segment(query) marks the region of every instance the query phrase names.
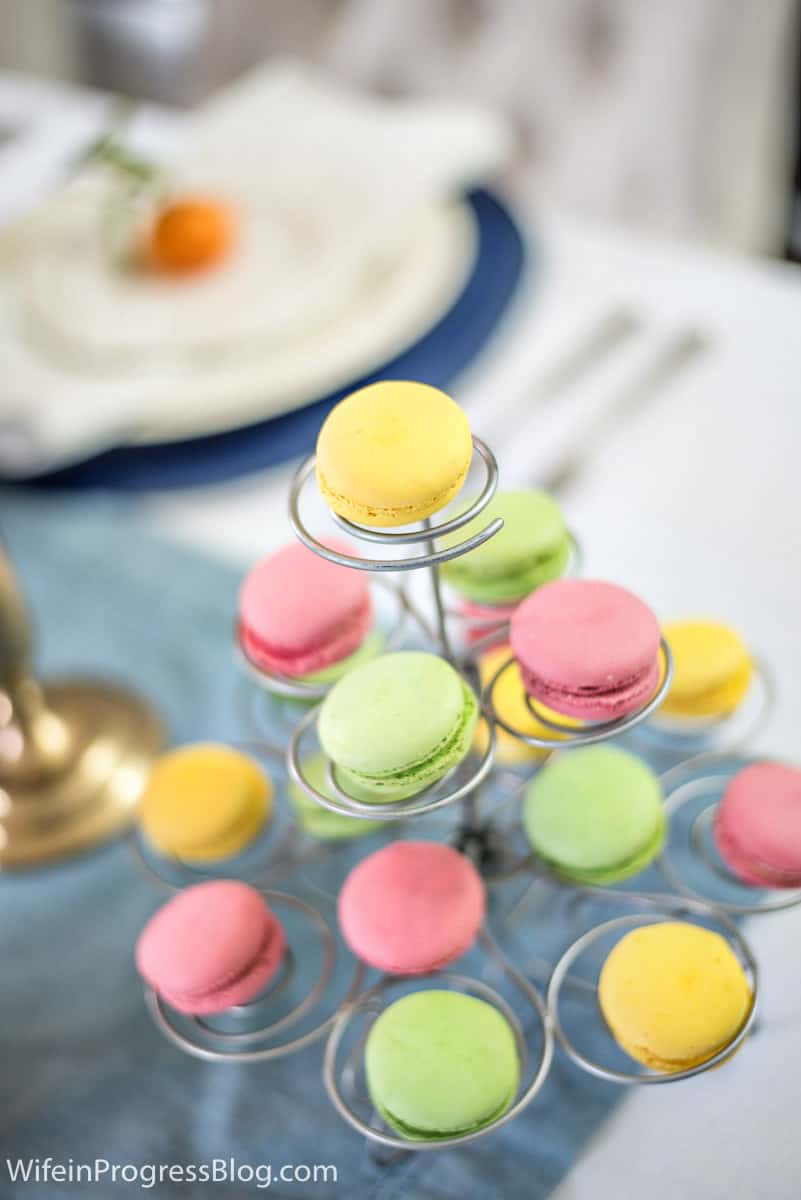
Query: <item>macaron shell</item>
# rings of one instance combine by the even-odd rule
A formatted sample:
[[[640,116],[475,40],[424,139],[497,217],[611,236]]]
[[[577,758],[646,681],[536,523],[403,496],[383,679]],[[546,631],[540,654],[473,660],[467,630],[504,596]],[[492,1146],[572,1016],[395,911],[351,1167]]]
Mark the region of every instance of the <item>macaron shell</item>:
[[[394,974],[420,974],[446,966],[466,952],[475,941],[484,916],[485,904],[484,886],[474,866],[462,854],[443,844],[421,841],[399,841],[380,849],[365,859],[349,874],[339,896],[338,915],[343,937],[357,957],[380,970]]]
[[[657,776],[646,763],[634,755],[613,745],[596,745],[569,751],[552,758],[530,782],[524,801],[523,821],[528,840],[537,854],[562,874],[585,881],[624,878],[652,860],[664,841],[665,824],[661,787]]]
[[[136,950],[136,968],[154,990],[179,1011],[200,1015],[223,1011],[232,1005],[246,1003],[256,995],[276,972],[282,960],[286,944],[282,926],[256,890],[239,881],[213,880],[196,885],[176,894],[153,915],[140,936]]]
[[[472,551],[442,565],[442,574],[451,586],[472,600],[485,603],[501,603],[520,600],[542,584],[563,574],[570,555],[570,546],[564,519],[556,501],[545,492],[533,488],[497,493],[478,517],[455,533],[444,538],[445,545],[454,545],[485,528],[491,520],[500,517],[505,524],[493,537]]]
[[[661,707],[661,714],[690,718],[724,716],[735,710],[745,697],[753,676],[753,665],[749,650],[736,630],[720,622],[695,619],[672,622],[664,626],[664,634],[673,655],[674,673],[670,689]]]
[[[684,922],[666,922],[639,927],[624,936],[607,956],[599,979],[599,1003],[604,1017],[615,1039],[634,1060],[668,1073],[682,1070],[710,1059],[738,1033],[748,1013],[751,996],[744,970],[726,940],[715,932]]]
[[[251,843],[265,825],[271,813],[273,792],[272,783],[256,761],[239,751],[223,745],[197,744],[179,748],[161,757],[153,768],[141,803],[140,822],[145,837],[158,852],[191,863],[210,863],[235,855]]]
[[[737,773],[728,784],[717,808],[714,831],[719,852],[731,869],[745,882],[758,887],[801,887],[801,769],[778,763],[764,762],[750,765]]]
[[[370,1029],[364,1054],[369,1095],[388,1124],[409,1140],[437,1140],[484,1127],[510,1108],[519,1085],[520,1067],[514,1035],[506,1019],[485,1001],[455,992],[431,990],[409,994],[386,1008]]]
[[[296,677],[322,670],[356,652],[372,624],[373,616],[368,582],[363,573],[331,562],[296,541],[269,556],[250,571],[242,585],[239,598],[239,626],[241,643],[248,658],[261,669]],[[347,553],[350,549],[347,543],[332,541],[327,543],[334,549]]]
[[[565,579],[546,584],[517,606],[510,624],[510,642],[521,667],[523,681],[530,694],[558,712],[581,719],[612,719],[634,710],[650,697],[658,686],[660,631],[655,615],[636,595],[616,585],[597,581]]]
[[[456,496],[463,485],[472,457],[472,440],[468,420],[456,403],[441,390],[417,382],[385,381],[365,387],[347,397],[334,408],[323,425],[317,443],[317,479],[321,494],[331,509],[347,519],[371,527],[391,527],[415,522],[440,510]]]

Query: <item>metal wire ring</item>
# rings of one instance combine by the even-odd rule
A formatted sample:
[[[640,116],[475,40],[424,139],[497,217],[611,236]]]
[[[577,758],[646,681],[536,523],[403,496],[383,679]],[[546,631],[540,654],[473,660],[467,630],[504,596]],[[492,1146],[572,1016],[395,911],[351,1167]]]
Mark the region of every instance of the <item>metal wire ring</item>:
[[[745,893],[760,891],[768,893],[762,900],[739,903],[711,898],[685,881],[672,859],[669,839],[656,863],[668,884],[680,894],[710,904],[727,913],[738,916],[757,915],[791,909],[801,903],[801,889],[784,889],[772,888],[767,884],[761,889],[745,882],[716,862],[706,853],[701,840],[701,821],[712,819],[713,810],[719,802],[717,787],[724,776],[719,774],[712,776],[699,776],[687,780],[673,789],[665,799],[665,810],[670,819],[687,804],[702,797],[708,797],[708,802],[695,818],[689,830],[689,843],[702,863],[730,885],[738,887]],[[732,762],[734,772],[749,764],[764,762],[765,758],[739,757]],[[719,761],[724,762],[727,756],[721,755]]]
[[[670,898],[629,894],[630,899],[662,910],[658,913],[635,913],[615,918],[595,927],[574,941],[563,954],[554,968],[548,988],[547,1003],[556,1038],[573,1062],[595,1077],[623,1085],[651,1085],[675,1082],[704,1073],[726,1060],[745,1040],[755,1019],[758,990],[758,965],[750,947],[737,928],[725,915],[709,905],[689,898],[670,904]],[[625,1072],[606,1067],[579,1051],[564,1031],[559,1014],[559,1002],[562,985],[573,963],[587,948],[604,935],[627,926],[660,921],[665,913],[690,912],[699,917],[712,918],[725,928],[729,940],[734,946],[749,978],[751,1001],[744,1021],[733,1038],[705,1062],[672,1073]],[[625,898],[626,894],[622,893],[617,898]]]
[[[336,955],[336,944],[328,924],[317,911],[300,899],[284,892],[266,890],[261,893],[273,904],[286,905],[301,913],[313,927],[322,946],[323,960],[317,979],[309,993],[284,1017],[258,1030],[239,1033],[229,1033],[217,1030],[195,1017],[188,1017],[190,1025],[203,1035],[222,1043],[220,1049],[195,1041],[174,1024],[164,1003],[151,987],[145,987],[144,996],[147,1009],[158,1029],[177,1047],[192,1056],[210,1062],[254,1063],[274,1060],[303,1049],[326,1034],[333,1024],[342,1005],[313,1030],[288,1042],[259,1049],[237,1049],[274,1036],[296,1024],[306,1016],[322,998],[332,977]],[[366,971],[363,963],[357,962],[343,1005],[350,1004],[362,988]],[[244,1005],[232,1010],[241,1014],[252,1006]]]
[[[493,693],[501,676],[517,662],[512,654],[500,665],[486,685],[482,694],[482,702],[488,706],[493,720],[510,735],[531,746],[547,750],[595,744],[623,734],[645,720],[661,703],[670,685],[673,675],[673,660],[667,641],[661,637],[660,644],[665,664],[664,676],[660,685],[646,704],[621,718],[580,727],[572,727],[553,720],[538,711],[528,694],[524,692],[527,705],[533,717],[550,730],[563,735],[558,738],[526,733],[510,724],[499,715],[493,701]]]
[[[485,928],[480,936],[481,943],[530,1005],[542,1030],[543,1044],[540,1059],[531,1081],[510,1107],[496,1119],[481,1129],[432,1141],[411,1141],[383,1132],[364,1121],[345,1099],[337,1081],[336,1060],[340,1044],[352,1019],[393,986],[409,982],[405,977],[385,977],[376,985],[344,1007],[334,1024],[325,1047],[323,1070],[323,1080],[330,1099],[341,1117],[371,1142],[396,1150],[408,1152],[442,1150],[464,1145],[497,1130],[517,1117],[531,1102],[543,1086],[550,1070],[554,1051],[554,1041],[546,1007],[536,988],[510,964]],[[517,1046],[522,1072],[526,1067],[527,1049],[521,1024],[508,1002],[493,988],[481,980],[450,972],[435,972],[427,979],[453,983],[469,992],[474,992],[501,1012],[512,1028]]]
[[[496,749],[496,734],[492,721],[487,721],[489,732],[488,745],[472,776],[453,791],[438,796],[444,782],[456,768],[452,768],[445,776],[407,800],[386,804],[360,802],[342,790],[334,775],[334,764],[327,758],[327,781],[335,797],[331,798],[314,787],[303,774],[300,751],[301,740],[318,716],[319,706],[304,715],[292,734],[287,753],[287,766],[290,777],[310,798],[323,807],[336,814],[364,820],[381,821],[401,820],[439,809],[463,799],[483,783],[494,765]]]
[[[300,514],[300,498],[304,485],[314,471],[317,456],[313,453],[300,464],[291,483],[289,497],[289,515],[292,528],[298,538],[311,550],[332,562],[357,569],[380,572],[416,569],[448,561],[460,556],[481,545],[502,528],[502,518],[494,518],[485,528],[463,542],[409,559],[369,559],[343,553],[332,549],[314,537],[307,529]],[[428,528],[403,532],[370,529],[351,522],[332,512],[332,516],[340,527],[361,540],[391,547],[425,542],[457,531],[482,512],[492,498],[497,488],[498,470],[493,453],[480,438],[473,436],[473,446],[483,460],[488,476],[479,497],[464,512],[438,525]]]

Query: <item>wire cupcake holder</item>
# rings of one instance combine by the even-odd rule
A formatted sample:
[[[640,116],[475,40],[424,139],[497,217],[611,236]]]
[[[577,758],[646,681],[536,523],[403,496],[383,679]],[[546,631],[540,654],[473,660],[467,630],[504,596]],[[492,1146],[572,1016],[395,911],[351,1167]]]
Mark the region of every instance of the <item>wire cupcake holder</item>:
[[[522,1020],[508,998],[483,979],[449,970],[438,971],[424,976],[386,976],[345,1005],[333,1024],[324,1051],[323,1080],[330,1099],[340,1116],[373,1145],[403,1155],[420,1151],[443,1150],[465,1145],[496,1131],[520,1115],[542,1088],[550,1071],[554,1050],[554,1039],[545,1003],[537,990],[508,960],[485,927],[479,936],[479,944],[486,953],[490,966],[499,976],[498,984],[510,985],[518,1005],[522,1004],[526,1015]],[[521,1082],[516,1096],[510,1107],[493,1121],[479,1129],[430,1141],[413,1141],[398,1137],[384,1123],[373,1108],[362,1075],[364,1048],[371,1025],[384,1009],[392,993],[418,987],[438,986],[472,995],[491,1004],[503,1015],[513,1031],[521,1068]],[[365,1024],[346,1054],[342,1052],[346,1038],[360,1017]],[[530,1028],[533,1017],[535,1031],[526,1036],[524,1026]],[[540,1043],[535,1052],[532,1044],[536,1037]]]
[[[787,910],[801,904],[801,889],[760,887],[745,882],[730,869],[719,853],[712,836],[716,811],[722,792],[732,776],[745,767],[765,760],[765,756],[758,757],[732,753],[698,755],[665,772],[661,778],[666,791],[665,808],[669,818],[669,833],[658,865],[669,887],[682,896],[708,903],[733,916],[743,917]]]
[[[642,723],[658,709],[667,694],[673,678],[673,658],[666,639],[660,638],[660,650],[663,666],[661,681],[649,700],[631,713],[613,720],[601,722],[590,722],[579,725],[559,721],[550,713],[546,714],[536,700],[524,691],[524,701],[529,712],[549,732],[541,734],[532,734],[512,725],[499,715],[494,703],[494,692],[502,676],[515,666],[516,660],[512,654],[499,666],[484,688],[482,700],[494,723],[511,736],[529,746],[544,750],[556,750],[597,744],[621,736]]]
[[[776,704],[777,692],[774,675],[764,660],[755,657],[753,678],[746,695],[734,711],[723,716],[706,718],[680,718],[661,713],[637,727],[635,736],[643,751],[658,755],[685,756],[703,753],[717,753],[733,750],[758,734],[765,726]]]
[[[637,893],[604,893],[604,889],[590,889],[610,900],[628,902],[645,911],[636,911],[601,923],[575,939],[554,966],[547,992],[547,1006],[557,1043],[575,1064],[593,1076],[620,1085],[656,1085],[676,1082],[702,1074],[724,1062],[740,1047],[754,1026],[757,1008],[759,984],[758,964],[748,943],[731,919],[716,907],[695,899]],[[748,1009],[738,1029],[728,1041],[706,1060],[678,1071],[668,1073],[647,1070],[624,1070],[600,1061],[578,1046],[566,1029],[561,1007],[562,992],[567,983],[597,993],[597,985],[573,975],[572,970],[580,958],[604,938],[642,925],[661,922],[666,917],[692,918],[697,923],[711,923],[717,925],[738,957],[748,980],[750,997]],[[607,1030],[610,1048],[616,1046],[611,1033]]]
[[[191,1016],[175,1012],[150,986],[144,989],[146,1007],[156,1026],[165,1037],[185,1053],[208,1062],[261,1063],[271,1061],[299,1051],[324,1037],[330,1030],[339,1012],[362,991],[366,970],[356,959],[345,990],[336,986],[335,973],[338,950],[337,940],[328,923],[318,911],[296,896],[284,892],[264,889],[261,893],[273,907],[307,926],[315,935],[319,961],[313,977],[302,982],[302,995],[292,997],[293,984],[299,981],[301,965],[293,952],[291,938],[278,975],[261,994],[247,1004],[234,1006],[212,1017]],[[303,1030],[290,1037],[285,1036],[300,1026]]]

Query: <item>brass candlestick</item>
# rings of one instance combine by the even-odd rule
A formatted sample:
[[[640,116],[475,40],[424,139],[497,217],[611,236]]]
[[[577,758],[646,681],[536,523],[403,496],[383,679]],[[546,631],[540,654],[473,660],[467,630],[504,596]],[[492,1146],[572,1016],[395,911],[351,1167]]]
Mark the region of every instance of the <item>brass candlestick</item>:
[[[163,728],[152,710],[140,698],[114,686],[89,680],[68,680],[40,683],[31,672],[31,629],[23,599],[9,560],[0,541],[0,869],[27,868],[81,851],[116,836],[131,823],[153,760],[163,745]]]

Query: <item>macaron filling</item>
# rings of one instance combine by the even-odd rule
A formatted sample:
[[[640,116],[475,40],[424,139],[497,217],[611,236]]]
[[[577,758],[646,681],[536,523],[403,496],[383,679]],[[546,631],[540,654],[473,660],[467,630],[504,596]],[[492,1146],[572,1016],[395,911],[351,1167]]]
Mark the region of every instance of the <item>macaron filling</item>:
[[[454,476],[452,483],[444,490],[424,496],[410,504],[394,504],[384,507],[374,503],[354,502],[347,496],[333,488],[318,465],[317,476],[321,494],[331,508],[355,523],[383,527],[410,524],[420,519],[419,513],[422,508],[432,513],[439,511],[460,491],[467,477],[469,462]]]
[[[533,698],[541,701],[563,715],[579,718],[588,716],[588,704],[593,708],[609,708],[611,714],[624,715],[642,706],[654,693],[658,687],[660,674],[658,661],[641,672],[610,687],[590,684],[570,687],[544,679],[531,668],[521,664],[521,675],[525,689]]]

